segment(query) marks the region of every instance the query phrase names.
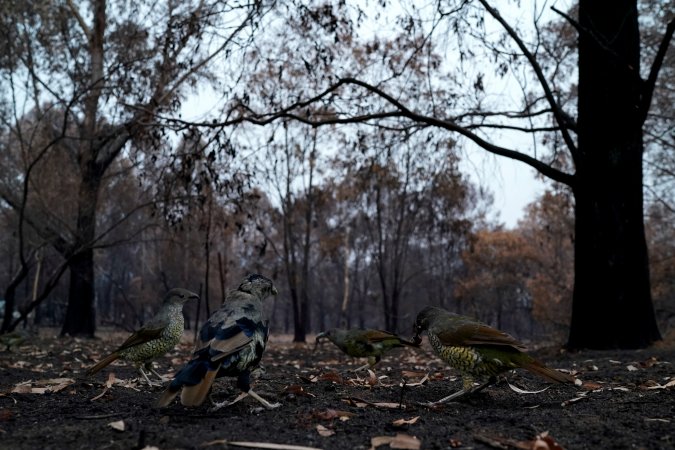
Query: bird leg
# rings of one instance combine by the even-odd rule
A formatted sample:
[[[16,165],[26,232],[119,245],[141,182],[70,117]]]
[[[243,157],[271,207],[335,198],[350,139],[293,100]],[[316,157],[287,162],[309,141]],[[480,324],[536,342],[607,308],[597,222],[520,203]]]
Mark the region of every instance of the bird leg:
[[[366,364],[362,366],[355,369],[354,368],[354,372],[357,372],[366,369],[370,369],[374,366],[380,361],[381,357],[379,356],[378,356],[372,357],[373,356],[369,357],[368,364]]]
[[[158,373],[154,368],[152,364],[152,362],[149,362],[145,363],[145,369],[148,370],[157,377],[163,382],[165,381],[163,376]]]
[[[141,374],[148,384],[148,385],[152,387],[157,386],[161,386],[150,381],[142,366],[139,366],[138,369]]]
[[[261,397],[251,389],[247,392],[243,392],[232,401],[226,401],[214,404],[209,410],[209,412],[214,412],[224,407],[228,407],[233,405],[249,395],[261,403],[265,408],[270,409],[274,409],[282,405],[279,403],[271,403]]]
[[[238,396],[232,401],[215,402],[211,399],[213,405],[210,409],[209,407],[209,412],[214,412],[224,407],[228,407],[238,402],[250,394],[246,393],[248,392],[241,392],[239,396]]]
[[[422,402],[418,404],[428,407],[434,407],[457,399],[470,394],[476,393],[491,385],[496,383],[497,379],[496,377],[492,377],[486,382],[477,386],[473,386],[473,378],[465,377],[463,381],[463,387],[461,390],[447,396],[437,401],[433,402]]]
[[[271,403],[261,397],[256,393],[252,390],[249,390],[248,394],[262,404],[265,408],[270,409],[274,409],[279,407],[282,405],[279,403]]]

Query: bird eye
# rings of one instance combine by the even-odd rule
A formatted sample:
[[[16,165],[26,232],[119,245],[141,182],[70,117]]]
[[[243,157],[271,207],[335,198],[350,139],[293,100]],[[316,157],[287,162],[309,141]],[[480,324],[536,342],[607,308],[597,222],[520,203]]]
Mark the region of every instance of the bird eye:
[[[184,294],[180,294],[179,297],[181,298],[185,298],[185,295]]]

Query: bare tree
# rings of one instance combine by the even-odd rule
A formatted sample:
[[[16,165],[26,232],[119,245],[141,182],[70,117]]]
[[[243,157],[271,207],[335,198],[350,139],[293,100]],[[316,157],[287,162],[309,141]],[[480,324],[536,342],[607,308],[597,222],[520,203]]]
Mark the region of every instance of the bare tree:
[[[290,118],[316,126],[365,122],[400,129],[430,127],[458,135],[490,153],[522,162],[546,178],[570,187],[575,199],[575,281],[571,328],[567,346],[574,348],[644,347],[660,338],[652,304],[643,217],[643,127],[649,111],[658,77],[675,28],[675,18],[665,18],[660,43],[648,70],[642,79],[637,0],[627,0],[607,5],[587,0],[580,0],[577,19],[560,12],[575,28],[578,36],[578,117],[573,118],[564,89],[575,90],[577,86],[555,66],[546,68],[540,62],[538,33],[534,43],[486,0],[441,4],[432,12],[416,9],[401,20],[401,35],[418,44],[407,53],[400,47],[385,56],[386,72],[374,77],[370,66],[349,67],[329,81],[327,87],[314,95],[299,95],[275,109],[260,110],[249,104],[237,104],[238,119],[260,124]],[[456,79],[446,75],[432,40],[443,29],[442,24],[448,24],[446,38],[455,33],[460,62],[480,52],[484,63],[494,60],[496,76],[512,75],[522,82],[523,98],[511,109],[487,109],[485,92],[488,81],[481,68],[471,73],[473,81],[460,77],[469,70],[463,63]],[[540,154],[535,146],[532,153],[497,140],[504,129],[523,133],[546,140],[554,136],[553,154]],[[321,15],[337,18],[333,21],[319,21],[315,27],[336,29],[345,8],[336,7]],[[404,83],[411,70],[439,75],[424,85]],[[488,21],[504,31],[496,40],[484,24]],[[307,108],[317,103],[334,105],[328,113]],[[331,53],[323,47],[316,54],[332,64]],[[540,10],[532,12],[535,33],[539,28]],[[442,84],[462,79],[457,92]],[[334,35],[346,39],[338,29]],[[472,46],[463,45],[470,37]]]
[[[59,228],[37,227],[43,237],[64,256],[70,273],[70,294],[62,334],[93,335],[95,328],[94,301],[94,248],[101,233],[97,233],[97,217],[101,189],[114,161],[134,143],[146,148],[158,148],[167,137],[160,125],[162,115],[176,113],[186,90],[198,80],[206,78],[215,63],[222,64],[231,50],[249,42],[255,19],[266,10],[259,2],[223,4],[217,1],[165,2],[137,2],[130,9],[125,2],[92,0],[86,12],[73,2],[8,2],[2,22],[3,55],[1,73],[3,81],[11,89],[5,95],[4,123],[14,139],[30,147],[18,118],[23,115],[22,108],[28,104],[39,121],[44,117],[44,105],[57,105],[63,113],[65,126],[52,131],[60,150],[67,152],[75,163],[76,173],[62,174],[78,181],[71,195],[76,206],[72,217]],[[10,190],[5,190],[2,197],[22,215],[25,209],[15,206],[25,202]]]

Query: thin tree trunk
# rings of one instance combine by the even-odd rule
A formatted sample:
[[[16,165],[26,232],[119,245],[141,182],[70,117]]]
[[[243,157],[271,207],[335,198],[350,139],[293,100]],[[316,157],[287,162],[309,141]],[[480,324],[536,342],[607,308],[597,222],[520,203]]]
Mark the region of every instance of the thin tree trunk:
[[[350,232],[350,227],[348,226],[345,231],[344,244],[343,280],[343,296],[340,313],[340,326],[344,328],[347,326],[347,313],[349,304],[350,294],[349,260],[350,250],[349,242]]]

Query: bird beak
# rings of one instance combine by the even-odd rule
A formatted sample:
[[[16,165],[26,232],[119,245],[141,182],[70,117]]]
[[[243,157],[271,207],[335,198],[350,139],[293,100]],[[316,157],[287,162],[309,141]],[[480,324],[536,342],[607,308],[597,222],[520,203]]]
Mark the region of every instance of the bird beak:
[[[316,351],[320,341],[327,338],[326,333],[324,332],[318,333],[315,339],[315,346],[313,350],[314,351]]]

